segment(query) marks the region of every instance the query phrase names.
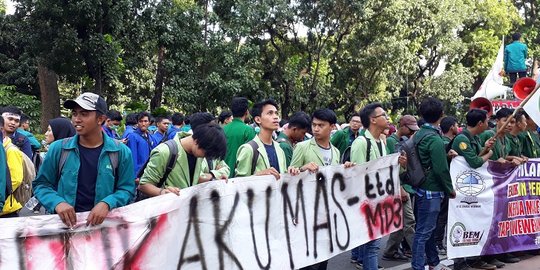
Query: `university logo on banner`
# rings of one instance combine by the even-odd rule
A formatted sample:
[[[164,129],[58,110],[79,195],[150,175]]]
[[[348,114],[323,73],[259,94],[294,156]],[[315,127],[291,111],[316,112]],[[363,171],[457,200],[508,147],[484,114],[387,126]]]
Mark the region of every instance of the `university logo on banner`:
[[[457,197],[450,200],[449,205],[447,234],[448,254],[449,258],[455,258],[495,254],[540,248],[540,159],[530,159],[529,162],[518,167],[491,161],[485,163],[481,168],[471,169],[463,157],[457,157],[452,162],[450,170]]]

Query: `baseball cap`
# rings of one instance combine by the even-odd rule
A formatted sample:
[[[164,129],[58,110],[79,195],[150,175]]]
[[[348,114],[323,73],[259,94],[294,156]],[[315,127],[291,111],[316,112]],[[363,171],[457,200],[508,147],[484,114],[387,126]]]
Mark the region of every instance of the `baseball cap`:
[[[399,125],[402,126],[406,126],[410,129],[414,131],[417,131],[421,128],[418,127],[417,121],[415,117],[411,115],[404,115],[404,116],[400,118]]]
[[[86,110],[91,111],[97,111],[103,114],[107,114],[107,105],[104,99],[98,95],[94,93],[89,92],[85,92],[79,96],[74,100],[68,100],[64,102],[64,107],[67,109],[74,109],[77,105]]]

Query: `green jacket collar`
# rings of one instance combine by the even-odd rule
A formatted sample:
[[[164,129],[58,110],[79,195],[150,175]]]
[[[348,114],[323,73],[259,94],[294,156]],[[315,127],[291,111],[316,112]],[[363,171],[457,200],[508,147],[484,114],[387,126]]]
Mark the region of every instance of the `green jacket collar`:
[[[101,133],[103,137],[103,146],[102,153],[103,151],[110,152],[115,152],[120,150],[120,148],[115,140],[106,135],[103,131]],[[66,138],[67,142],[66,143],[62,143],[62,148],[65,149],[69,149],[69,150],[78,148],[79,136],[77,133],[76,135],[70,138]]]

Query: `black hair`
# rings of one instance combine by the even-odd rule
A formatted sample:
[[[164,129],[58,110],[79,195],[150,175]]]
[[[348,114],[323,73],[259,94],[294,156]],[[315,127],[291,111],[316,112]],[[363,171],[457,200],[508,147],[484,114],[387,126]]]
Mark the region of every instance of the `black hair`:
[[[374,112],[377,108],[383,108],[381,103],[371,103],[362,108],[359,114],[360,116],[363,127],[367,129],[370,125],[370,118]]]
[[[323,108],[325,109],[319,109],[315,111],[312,115],[312,120],[316,118],[317,119],[328,122],[331,124],[329,125],[336,124],[337,122],[337,117],[335,113],[331,110],[327,108]]]
[[[452,116],[446,116],[441,120],[440,127],[442,132],[445,133],[449,132],[450,128],[456,124],[458,122],[456,118]]]
[[[21,113],[20,122],[21,125],[29,121],[30,120],[29,116],[23,113],[22,115]]]
[[[219,123],[224,124],[225,120],[233,115],[232,114],[230,111],[222,111],[218,117],[218,119]]]
[[[211,114],[207,112],[199,112],[192,114],[190,117],[190,124],[192,129],[194,129],[203,124],[207,124],[216,119],[215,118],[212,114]]]
[[[528,113],[524,110],[522,110],[523,112],[523,114],[527,120],[531,119]]]
[[[137,118],[137,113],[131,113],[126,116],[126,125],[134,125],[138,123]]]
[[[138,122],[145,117],[148,117],[148,119],[151,123],[153,119],[152,118],[151,114],[147,112],[141,112],[137,114],[137,122]]]
[[[278,106],[276,102],[272,99],[267,99],[253,105],[251,112],[252,117],[261,116],[264,106],[268,105],[272,105],[276,107],[277,110],[278,108]],[[234,113],[233,114],[234,116]]]
[[[432,124],[436,122],[443,116],[444,108],[443,103],[438,99],[433,97],[429,97],[425,99],[424,99],[420,105],[418,111],[419,113],[423,118],[426,122]]]
[[[517,41],[520,40],[521,37],[521,33],[517,32],[513,34],[512,35],[512,39],[513,41]]]
[[[223,159],[227,151],[227,143],[225,135],[222,128],[219,125],[211,123],[212,124],[202,124],[193,129],[193,133],[192,137],[196,142],[199,148],[203,149],[205,152],[205,157],[212,159]]]
[[[360,117],[360,113],[359,112],[355,112],[349,117],[349,121],[351,121],[353,117]]]
[[[304,112],[300,111],[295,113],[289,118],[288,125],[289,128],[296,127],[296,128],[309,130],[311,124],[311,120],[308,114]]]
[[[417,120],[417,125],[420,127],[424,125],[425,123],[426,125],[426,121],[422,118],[421,118]]]
[[[183,125],[185,117],[184,116],[182,113],[177,113],[179,112],[172,114],[171,120],[172,124],[178,126]]]
[[[230,109],[234,118],[240,117],[243,117],[248,110],[249,104],[248,99],[244,97],[234,97],[232,100]]]
[[[495,115],[495,119],[499,120],[503,118],[506,118],[513,114],[514,110],[515,109],[507,108],[501,108],[500,111],[499,109]]]
[[[514,118],[515,116],[516,121],[519,121],[523,115],[527,120],[528,116],[528,114],[527,116],[525,110],[521,109],[519,109],[518,111],[517,109],[517,113],[516,111]]]
[[[158,123],[162,122],[164,119],[168,119],[170,120],[169,116],[158,116],[155,118],[155,122]]]
[[[289,122],[289,121],[285,119],[281,119],[279,122],[279,126],[282,127]]]
[[[472,109],[466,114],[466,118],[467,126],[474,127],[480,122],[484,122],[487,118],[487,111],[479,109]]]
[[[122,121],[123,119],[122,115],[119,111],[115,110],[109,110],[106,115],[108,119],[110,119],[112,121]]]
[[[22,111],[17,107],[13,106],[6,106],[2,108],[0,114],[7,113],[9,113],[21,116],[22,115]]]

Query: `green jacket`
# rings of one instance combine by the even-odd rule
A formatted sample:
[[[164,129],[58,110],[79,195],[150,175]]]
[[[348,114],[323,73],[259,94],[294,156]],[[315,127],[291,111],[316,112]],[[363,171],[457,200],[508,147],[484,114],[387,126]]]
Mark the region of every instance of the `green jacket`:
[[[320,152],[320,148],[317,144],[314,137],[312,139],[297,144],[294,151],[291,163],[291,166],[299,168],[311,162],[313,162],[320,166],[324,166],[323,158]],[[331,144],[332,160],[331,165],[336,165],[340,163],[340,153],[338,149]]]
[[[284,151],[286,159],[286,165],[290,167],[292,156],[293,158],[293,146],[290,140],[287,135],[283,132],[281,132],[276,139],[276,140],[283,151]]]
[[[521,141],[519,137],[511,134],[507,134],[507,136],[510,147],[509,155],[519,157],[523,155],[523,146]]]
[[[395,147],[398,143],[400,140],[395,132],[393,134],[388,137],[387,137],[386,141],[387,145],[388,153],[396,153],[396,151]]]
[[[224,126],[224,131],[227,141],[227,151],[225,159],[226,163],[230,169],[230,177],[234,177],[235,165],[237,158],[237,152],[240,146],[248,142],[253,139],[257,135],[253,128],[245,124],[242,120],[238,118],[234,118],[232,122]]]
[[[380,153],[377,143],[375,139],[370,132],[366,128],[364,136],[360,136],[356,138],[351,146],[351,162],[358,164],[362,164],[367,162],[367,155],[370,155],[370,161],[374,160],[382,156],[387,156],[387,148],[383,140],[379,140],[382,145],[382,153]],[[367,140],[371,140],[371,148],[370,153],[367,153],[367,147],[368,145]]]
[[[351,132],[350,127],[349,127],[344,128],[344,129],[336,131],[331,138],[331,144],[335,146],[340,152],[340,153],[344,153],[348,146],[349,147],[352,143],[352,141],[350,141]],[[360,137],[360,134],[356,135]]]
[[[536,158],[540,157],[540,138],[538,132],[534,131],[526,131],[521,133],[517,136],[520,138],[521,143],[523,147],[523,151],[522,154],[527,157],[532,158]]]
[[[236,177],[241,177],[250,176],[251,174],[253,151],[252,147],[247,143],[240,146],[238,150],[236,166],[235,171]],[[253,140],[258,144],[258,148],[259,156],[257,160],[255,169],[254,173],[270,168],[270,165],[267,153],[265,149],[264,145],[257,135]],[[275,149],[277,156],[279,164],[279,173],[286,173],[288,168],[286,165],[286,161],[285,154],[277,142],[273,141],[273,145]]]
[[[186,152],[180,143],[180,134],[177,134],[173,139],[177,145],[178,149],[178,153],[175,165],[173,169],[165,181],[164,186],[167,187],[171,187],[186,188],[198,184],[199,177],[204,174],[204,170],[208,170],[206,162],[204,158],[197,158],[193,179],[190,180],[189,166]],[[166,144],[160,144],[151,151],[149,161],[140,180],[140,184],[147,184],[149,183],[157,186],[165,172],[167,164],[169,160],[170,151]]]
[[[457,135],[453,142],[452,147],[458,154],[458,155],[463,156],[466,160],[469,166],[474,169],[481,167],[484,163],[483,159],[479,155],[482,150],[482,147],[479,136],[472,136],[468,129],[464,129],[461,133]]]
[[[510,145],[509,139],[505,136],[501,137],[503,138],[497,138],[492,148],[493,152],[493,154],[490,158],[490,160],[497,160],[500,158],[506,158],[509,154],[511,150]],[[487,130],[482,133],[479,135],[480,141],[480,146],[485,145],[485,142],[492,138],[496,135],[496,130],[491,129],[493,130]]]
[[[218,179],[222,179],[222,176],[226,175],[228,178],[230,174],[230,169],[228,165],[226,164],[224,160],[220,160],[218,159],[209,161],[213,163],[212,165],[214,166],[211,166],[212,170],[208,170],[210,169],[209,163],[208,165],[208,161],[206,158],[204,159],[205,165],[203,166],[204,170],[203,173],[211,173]],[[192,134],[187,132],[181,131],[180,131],[176,133],[177,135],[180,140],[186,137],[192,136]]]
[[[426,179],[419,188],[430,191],[443,191],[447,194],[450,194],[453,190],[451,177],[450,176],[446,150],[445,150],[443,138],[440,134],[438,129],[428,124],[426,124],[420,127],[420,130],[411,138],[415,140],[422,137],[427,133],[436,133],[435,135],[424,137],[418,144],[418,157],[422,164],[422,167],[426,169]]]
[[[75,207],[77,191],[77,181],[80,168],[80,159],[78,147],[79,136],[75,135],[72,139],[63,145],[63,140],[56,141],[50,145],[48,152],[33,183],[34,194],[49,213],[55,213],[55,207],[60,203],[65,202]],[[94,200],[95,204],[102,202],[107,203],[110,209],[125,206],[130,202],[135,194],[135,180],[131,152],[127,146],[121,143],[117,143],[111,138],[102,132],[104,141],[103,146],[98,162],[98,175],[96,181],[96,187]],[[118,152],[118,165],[116,179],[113,174],[111,163],[108,152]],[[69,153],[60,176],[58,175],[59,165],[62,149],[69,149]]]

